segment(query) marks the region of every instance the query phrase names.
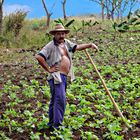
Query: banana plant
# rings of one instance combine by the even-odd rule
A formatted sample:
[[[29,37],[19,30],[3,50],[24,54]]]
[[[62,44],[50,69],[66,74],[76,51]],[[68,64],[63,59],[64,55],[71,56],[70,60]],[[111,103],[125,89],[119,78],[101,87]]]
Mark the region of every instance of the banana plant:
[[[118,23],[114,22],[112,25],[112,26],[116,33],[117,31],[121,33],[127,32],[130,28],[132,26],[140,25],[140,20],[139,22],[140,16],[140,14],[137,14],[136,17],[131,17],[132,15],[132,13],[129,13],[127,17],[127,20],[120,22],[122,23]]]
[[[98,20],[97,22],[96,20],[93,24],[92,21],[93,20],[86,21],[82,20],[82,32],[84,32],[84,30],[85,26],[89,26],[87,27],[91,28],[97,24],[99,24]]]
[[[73,26],[74,31],[76,32],[76,37],[77,35],[77,34],[82,28],[81,27]]]
[[[73,19],[65,23],[65,21],[63,21],[63,20],[59,18],[58,20],[54,20],[55,23],[61,23],[64,27],[68,27],[72,24],[74,24],[72,23],[76,20]]]

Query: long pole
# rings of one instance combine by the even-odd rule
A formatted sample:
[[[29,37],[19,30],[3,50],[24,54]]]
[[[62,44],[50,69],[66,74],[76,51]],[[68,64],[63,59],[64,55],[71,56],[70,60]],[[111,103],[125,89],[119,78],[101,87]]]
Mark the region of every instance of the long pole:
[[[122,119],[124,123],[125,123],[127,127],[130,127],[126,121],[125,117],[124,117],[119,108],[111,94],[108,89],[106,85],[99,72],[97,68],[96,67],[96,66],[93,61],[91,57],[87,51],[88,50],[84,50],[86,54],[94,68],[100,79],[101,80],[107,94],[111,100],[115,108],[119,115]]]

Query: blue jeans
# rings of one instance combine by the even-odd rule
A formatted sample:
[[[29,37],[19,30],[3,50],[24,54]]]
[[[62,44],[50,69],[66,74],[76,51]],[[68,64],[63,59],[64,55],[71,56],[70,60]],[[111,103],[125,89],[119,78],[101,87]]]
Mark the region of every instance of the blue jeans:
[[[54,79],[50,79],[48,82],[50,87],[51,97],[51,99],[49,107],[49,121],[48,126],[52,127],[59,128],[60,125],[61,127],[64,117],[64,115],[66,107],[66,94],[67,80],[67,76],[63,74],[61,74],[61,76],[62,82],[59,84],[54,84]]]

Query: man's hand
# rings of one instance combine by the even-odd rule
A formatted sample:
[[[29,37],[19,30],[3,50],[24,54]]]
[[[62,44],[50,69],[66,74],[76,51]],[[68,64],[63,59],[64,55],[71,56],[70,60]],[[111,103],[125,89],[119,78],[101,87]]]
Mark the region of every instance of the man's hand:
[[[53,65],[53,66],[49,68],[49,73],[51,73],[56,72],[60,70],[60,65],[57,64]]]
[[[99,51],[98,47],[94,44],[92,42],[91,47],[91,48],[96,49],[96,53],[97,52]]]

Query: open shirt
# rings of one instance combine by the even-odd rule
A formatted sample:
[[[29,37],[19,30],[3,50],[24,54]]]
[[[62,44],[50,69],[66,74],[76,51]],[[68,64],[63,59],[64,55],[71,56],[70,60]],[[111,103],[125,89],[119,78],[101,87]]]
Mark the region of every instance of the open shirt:
[[[38,55],[42,56],[45,60],[49,67],[53,66],[53,65],[61,62],[62,57],[60,51],[58,47],[59,44],[57,43],[55,39],[53,39],[53,40],[48,43],[48,44],[44,46],[40,52],[39,51]],[[70,60],[70,70],[68,76],[72,77],[71,78],[71,80],[72,82],[75,78],[73,69],[72,56],[75,51],[77,46],[76,44],[72,42],[67,39],[65,39],[64,46],[66,49],[68,56]],[[59,70],[58,72],[49,73],[48,77],[46,78],[49,80],[53,78],[54,78],[55,85],[56,84],[57,84],[61,82],[61,78]]]

